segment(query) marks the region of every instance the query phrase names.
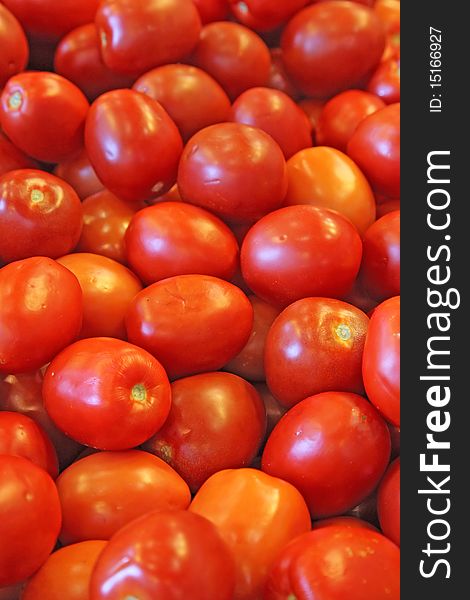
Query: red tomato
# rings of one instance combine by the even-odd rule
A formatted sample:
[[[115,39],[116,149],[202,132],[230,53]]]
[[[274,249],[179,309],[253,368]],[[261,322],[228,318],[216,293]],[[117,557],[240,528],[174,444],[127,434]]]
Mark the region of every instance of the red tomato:
[[[101,94],[114,89],[130,87],[134,81],[134,77],[113,72],[103,63],[100,52],[100,40],[95,23],[89,23],[72,30],[59,42],[54,55],[54,71],[71,81],[80,88],[91,102]]]
[[[289,79],[282,60],[282,52],[280,48],[270,48],[271,60],[271,65],[269,79],[266,85],[269,88],[275,89],[283,92],[295,100],[300,94],[300,93]]]
[[[400,200],[399,199],[395,200],[390,200],[383,202],[377,203],[377,219],[382,217],[391,212],[395,211],[400,210]]]
[[[287,162],[288,182],[288,188],[285,204],[289,206],[299,204],[306,204],[337,211],[346,217],[354,224],[361,236],[375,220],[375,200],[368,182],[356,164],[344,154],[338,150],[324,146],[320,146],[300,151]]]
[[[269,79],[271,63],[269,48],[257,34],[240,24],[229,22],[217,22],[206,25],[202,28],[200,39],[191,57],[191,61],[217,80],[230,97],[233,100],[246,90],[253,87],[266,85]]]
[[[175,183],[178,163],[182,150],[182,141],[177,127],[160,104],[149,97],[132,90],[115,90],[102,95],[92,104],[86,122],[85,137],[86,149],[91,162],[99,178],[108,189],[123,199],[132,200],[143,200],[154,194],[163,193]]]
[[[389,423],[387,423],[390,432],[392,444],[392,458],[397,458],[400,454],[400,428],[394,426]]]
[[[223,21],[227,16],[229,11],[228,0],[193,0],[193,2],[197,8],[201,18],[202,23],[205,24],[217,21]]]
[[[63,544],[95,539],[108,539],[126,524],[138,517],[153,510],[160,511],[186,509],[192,499],[188,486],[178,474],[163,461],[149,453],[136,450],[130,450],[123,452],[97,452],[77,461],[63,471],[57,480],[57,484],[62,510],[63,520],[60,539]]]
[[[263,453],[262,464],[263,471],[290,482],[301,492],[308,505],[313,518],[339,515],[352,508],[370,494],[379,482],[388,464],[391,446],[388,428],[374,407],[359,395],[342,392],[325,392],[305,399],[289,410],[281,419],[274,429],[267,442]]]
[[[253,386],[239,377],[229,373],[216,372],[196,375],[178,380],[172,384],[172,406],[169,416],[162,429],[144,445],[145,449],[167,461],[183,478],[188,484],[192,491],[196,491],[211,475],[223,469],[248,466],[256,455],[264,437],[266,425],[266,415],[263,403]]]
[[[353,225],[339,213],[311,206],[290,206],[268,214],[259,221],[250,229],[243,242],[241,252],[241,264],[243,277],[255,294],[266,301],[279,306],[284,307],[299,299],[311,296],[342,297],[351,288],[359,270],[362,251],[361,239]]]
[[[360,123],[348,144],[348,154],[365,174],[372,186],[380,194],[394,198],[400,197],[400,104],[392,104],[369,116]]]
[[[342,527],[355,528],[365,528],[374,531],[378,532],[377,528],[370,523],[359,518],[350,516],[340,516],[336,517],[333,517],[322,519],[316,521],[311,525],[313,530],[319,529],[327,527],[341,525]]]
[[[363,365],[363,374],[365,390],[369,399],[378,409],[386,419],[396,426],[400,426],[400,296],[388,299],[378,306],[372,315],[364,348]]]
[[[195,496],[189,510],[205,517],[215,524],[234,556],[237,572],[237,579],[233,600],[257,600],[261,598],[269,568],[281,549],[292,539],[310,529],[310,518],[304,500],[298,491],[288,483],[254,469],[223,470],[208,479]]]
[[[3,133],[0,128],[0,176],[1,176],[9,171],[28,168],[37,168],[37,163],[29,157],[14,145],[10,141]]]
[[[135,0],[103,0],[99,5],[95,20],[101,41],[101,54],[107,67],[118,73],[138,75],[154,67],[173,62],[178,62],[190,53],[198,41],[201,28],[199,13],[191,0],[148,0],[144,2],[135,2]]]
[[[353,2],[323,2],[303,9],[294,16],[284,30],[281,42],[283,53],[283,59],[289,75],[305,94],[314,97],[329,97],[345,89],[359,85],[362,81],[379,63],[385,46],[385,35],[380,21],[370,8],[352,3]]]
[[[341,525],[336,525],[315,530],[300,536],[282,550],[270,572],[265,596],[265,600],[282,600],[286,598],[330,600],[400,600],[400,553],[396,546],[379,533],[363,527],[352,527]]]
[[[398,457],[389,467],[379,487],[377,501],[378,515],[381,528],[384,534],[400,547],[400,458]]]
[[[58,550],[52,554],[28,582],[22,596],[22,600],[44,600],[47,596],[47,600],[89,600],[89,586],[92,572],[99,556],[106,546],[107,542],[94,540],[78,543]]]
[[[56,488],[52,479],[44,470],[25,458],[0,454],[0,480],[2,484],[2,494],[0,494],[0,538],[2,542],[0,546],[0,586],[11,585],[22,581],[31,576],[45,561],[55,545],[61,522],[60,504]]]
[[[100,255],[88,253],[78,253],[64,256],[57,261],[68,269],[77,277],[83,292],[83,322],[79,337],[83,338],[104,336],[125,339],[126,335],[125,323],[124,321],[126,312],[133,298],[142,288],[141,283],[131,271],[116,261]]]
[[[174,378],[219,369],[240,352],[249,338],[253,322],[253,310],[249,301],[243,292],[230,283],[214,277],[202,275],[183,275],[169,278],[153,284],[138,294],[132,302],[126,317],[127,332],[129,340],[152,353],[164,366],[170,378]]]
[[[49,258],[41,257],[34,257],[12,263],[0,269],[0,373],[10,374],[31,371],[42,366],[52,359],[59,351],[74,340],[80,330],[82,318],[82,294],[78,280],[70,271]]]
[[[222,221],[206,210],[180,202],[163,202],[139,211],[134,216],[127,231],[125,239],[127,258],[132,270],[147,284],[177,275],[193,274],[210,275],[228,280],[233,277],[238,263],[238,245],[234,235]]]
[[[400,59],[390,58],[379,65],[369,82],[367,87],[368,91],[380,97],[385,103],[390,104],[400,102]]]
[[[76,193],[68,183],[49,173],[33,169],[23,169],[9,172],[0,177],[0,261],[6,263],[38,255],[55,258],[74,249],[80,237],[82,226],[82,211],[80,201]]]
[[[29,56],[29,47],[27,39],[23,30],[20,24],[14,15],[2,4],[0,4],[0,47],[2,51],[0,55],[0,90],[3,88],[9,78],[24,70],[27,64]]]
[[[135,447],[151,437],[163,424],[169,412],[171,403],[170,386],[165,372],[159,362],[144,350],[121,340],[101,337],[81,340],[69,346],[55,357],[48,367],[44,377],[43,396],[46,410],[59,428],[81,443],[100,449],[121,450]]]
[[[311,99],[304,99],[298,102],[298,106],[303,110],[309,120],[311,126],[312,134],[312,138],[316,141],[316,133],[320,116],[322,111],[325,104],[325,100]]]
[[[360,274],[361,283],[368,294],[380,301],[400,294],[400,210],[387,214],[375,222],[367,231],[363,240],[363,257]]]
[[[54,174],[69,183],[78,195],[81,200],[82,200],[102,190],[103,185],[98,178],[90,162],[86,151],[83,149],[80,153],[67,160],[60,162],[54,169]]]
[[[78,87],[64,78],[53,73],[29,71],[10,78],[1,95],[0,120],[2,128],[14,144],[29,155],[44,162],[59,162],[70,157],[81,148],[83,141],[83,129],[89,106],[85,97]]]
[[[283,0],[229,0],[232,13],[240,22],[249,27],[263,31],[273,29],[281,25],[306,5],[310,0],[292,0],[288,3]]]
[[[376,0],[374,7],[374,11],[378,17],[382,22],[386,29],[387,33],[400,33],[400,0]]]
[[[209,75],[197,67],[177,64],[163,66],[152,70],[144,74],[135,82],[133,89],[149,96],[160,103],[177,125],[184,140],[187,140],[198,131],[210,125],[227,121],[230,117],[230,100],[220,85]]]
[[[287,408],[281,405],[275,398],[264,383],[256,383],[255,387],[263,401],[267,419],[267,426],[265,439],[267,439],[274,427],[279,421],[280,419],[287,410]]]
[[[161,600],[175,600],[186,598],[193,600],[232,600],[234,585],[234,564],[228,549],[212,524],[204,518],[186,511],[152,512],[129,524],[115,535],[101,555],[92,576],[90,591],[90,600],[120,600],[124,598],[157,598]]]
[[[232,121],[239,123],[257,127],[272,136],[279,145],[287,159],[297,152],[312,145],[311,130],[309,121],[305,114],[290,97],[280,91],[267,88],[252,88],[241,95],[234,103],[232,109]]]
[[[267,336],[265,354],[265,364],[267,384],[274,395],[285,406],[292,406],[308,396],[326,391],[341,391],[361,393],[363,389],[361,370],[363,350],[368,324],[368,318],[362,311],[353,306],[338,300],[323,298],[306,298],[296,302],[285,309],[274,322]]]
[[[320,145],[331,146],[346,153],[348,143],[358,125],[363,119],[386,106],[382,100],[372,93],[360,90],[347,90],[335,96],[325,104],[318,121],[316,136],[317,143]]]

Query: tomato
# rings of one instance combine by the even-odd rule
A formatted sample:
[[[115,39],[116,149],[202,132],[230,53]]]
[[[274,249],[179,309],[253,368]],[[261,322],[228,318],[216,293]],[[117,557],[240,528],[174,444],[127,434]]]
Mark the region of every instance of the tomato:
[[[290,206],[268,214],[259,221],[250,229],[243,242],[241,252],[241,264],[243,277],[255,294],[266,301],[279,306],[284,307],[299,299],[311,296],[341,297],[351,288],[359,270],[362,251],[361,239],[353,225],[340,214],[326,209],[309,206]]]
[[[307,398],[289,410],[275,427],[266,444],[262,459],[263,471],[290,482],[301,492],[308,505],[313,518],[339,515],[352,508],[370,494],[379,482],[388,464],[391,446],[388,428],[374,407],[359,395],[343,392],[325,392]]]
[[[374,7],[374,11],[382,22],[386,29],[387,33],[400,33],[400,0],[376,0]]]
[[[132,200],[143,200],[154,194],[162,193],[167,190],[175,183],[178,163],[182,150],[182,141],[177,127],[159,103],[149,97],[132,90],[113,90],[102,95],[92,104],[86,121],[85,138],[86,149],[93,167],[105,187],[123,199]]]
[[[391,212],[395,211],[400,210],[400,200],[399,199],[395,200],[391,200],[383,202],[377,204],[377,219],[382,217]]]
[[[202,275],[184,275],[168,278],[151,285],[138,294],[131,303],[126,319],[126,325],[129,340],[152,353],[164,366],[170,378],[175,378],[198,373],[220,369],[244,347],[250,335],[253,322],[253,310],[249,301],[243,292],[230,283],[214,277]]]
[[[336,517],[332,517],[323,519],[316,521],[311,525],[313,530],[320,529],[326,527],[335,526],[339,525],[343,527],[354,528],[360,527],[361,528],[365,528],[374,531],[379,531],[372,524],[359,518],[350,516],[340,516]]]
[[[384,534],[400,547],[400,459],[399,457],[391,463],[379,487],[378,494],[378,515],[381,528]]]
[[[161,103],[178,127],[183,139],[187,140],[198,131],[210,125],[227,121],[230,117],[230,100],[220,85],[209,75],[197,67],[177,64],[163,66],[152,70],[144,74],[135,82],[133,89],[147,95]]]
[[[78,86],[91,102],[100,95],[114,89],[130,87],[134,81],[134,77],[113,72],[103,63],[100,52],[100,40],[95,23],[89,23],[72,30],[59,42],[54,55],[54,71],[63,76]]]
[[[369,227],[363,239],[363,257],[360,274],[361,283],[366,291],[373,297],[380,301],[400,294],[400,210],[389,213],[382,217]]]
[[[363,374],[365,390],[369,399],[378,409],[386,419],[396,426],[400,426],[400,296],[388,299],[378,306],[372,315],[364,348],[363,365]]]
[[[197,8],[201,18],[202,23],[205,24],[217,21],[223,21],[227,16],[229,11],[228,0],[193,0],[193,2]]]
[[[113,71],[126,74],[138,75],[154,67],[169,63],[180,61],[191,52],[198,41],[201,28],[199,13],[191,0],[149,0],[137,3],[133,0],[103,0],[99,5],[95,20],[101,42],[101,55],[106,66]]]
[[[138,517],[153,510],[175,510],[188,508],[191,498],[189,488],[180,476],[163,461],[149,453],[135,450],[120,452],[98,452],[77,461],[64,470],[56,481],[62,509],[63,520],[60,538],[63,545],[85,540],[108,539],[126,524]]]
[[[300,536],[282,550],[270,572],[265,596],[265,600],[283,600],[287,598],[295,598],[299,600],[346,600],[400,600],[400,550],[391,542],[379,533],[363,527],[348,527],[340,524],[315,530]]]
[[[265,409],[267,420],[266,434],[265,439],[267,439],[274,427],[279,421],[280,419],[287,410],[287,408],[281,405],[275,398],[264,383],[256,383],[255,387],[263,401]]]
[[[204,518],[186,511],[152,512],[129,524],[115,535],[101,555],[92,576],[90,591],[90,600],[119,600],[133,597],[164,600],[177,600],[184,597],[193,600],[232,600],[234,585],[234,570],[233,559],[214,526]]]
[[[311,130],[310,124],[305,114],[290,97],[280,91],[267,88],[253,88],[240,95],[233,105],[232,110],[232,120],[235,122],[257,127],[272,136],[279,145],[287,159],[297,152],[312,145]]]
[[[77,243],[82,230],[82,211],[80,201],[76,193],[68,183],[49,173],[33,169],[23,169],[9,172],[0,177],[0,260],[6,263],[38,255],[54,258],[71,251]]]
[[[385,103],[390,104],[400,102],[400,59],[390,58],[379,65],[369,82],[367,87],[368,91],[380,97]]]
[[[29,56],[29,47],[27,39],[23,30],[20,24],[14,15],[2,4],[0,4],[0,46],[2,50],[0,57],[0,91],[10,77],[24,70],[27,64]]]
[[[47,600],[89,600],[89,585],[93,569],[101,553],[108,544],[104,541],[93,540],[71,545],[54,552],[28,582],[22,596],[22,600],[44,600],[47,596]]]
[[[142,289],[141,283],[131,271],[116,261],[100,255],[88,253],[77,253],[61,257],[58,262],[71,271],[77,278],[81,286],[83,294],[83,322],[79,337],[84,338],[104,336],[125,339],[126,333],[124,318],[129,305],[134,296]]]
[[[125,238],[127,259],[134,272],[147,284],[175,275],[194,274],[210,275],[224,279],[231,279],[235,272],[238,261],[238,244],[230,229],[219,219],[204,209],[179,202],[163,202],[137,212],[132,219]]]
[[[165,460],[179,473],[188,484],[192,491],[196,491],[211,475],[223,469],[248,466],[255,456],[263,440],[266,426],[266,416],[263,402],[252,385],[239,377],[230,373],[215,372],[196,375],[178,380],[172,383],[172,407],[168,418],[161,430],[145,444],[144,448]]]
[[[306,5],[309,0],[293,0],[287,3],[283,0],[229,0],[232,13],[240,22],[249,27],[261,30],[271,30],[282,24]]]
[[[385,106],[384,102],[378,97],[372,93],[361,90],[348,90],[338,94],[332,98],[325,104],[318,121],[316,142],[320,145],[330,146],[346,153],[348,143],[359,123],[369,115],[379,110]]]
[[[54,169],[54,174],[69,183],[78,195],[81,200],[82,200],[102,190],[103,186],[96,174],[90,162],[86,152],[84,149],[73,157],[58,164]]]
[[[282,59],[282,52],[280,48],[277,47],[270,49],[271,59],[271,65],[269,79],[266,85],[270,88],[278,90],[286,94],[290,97],[294,99],[298,98],[299,92],[290,80],[285,69]]]
[[[29,371],[40,367],[49,361],[63,348],[75,339],[81,327],[82,315],[82,293],[77,278],[65,268],[49,258],[41,257],[34,257],[12,263],[0,269],[0,373],[11,374]]]
[[[0,546],[0,586],[11,585],[22,581],[31,576],[45,561],[55,545],[61,522],[60,504],[56,488],[52,479],[44,470],[25,458],[11,455],[0,455],[0,480],[2,484],[2,494],[0,494],[0,538],[3,542]]]
[[[170,386],[165,372],[159,362],[144,350],[121,340],[103,337],[81,340],[69,346],[55,357],[46,370],[43,386],[43,396],[46,409],[57,426],[77,441],[96,448],[110,450],[122,450],[135,447],[151,437],[163,424],[169,412],[171,403]]]
[[[238,469],[221,471],[209,478],[197,493],[190,506],[190,511],[203,516],[216,525],[221,535],[229,547],[235,559],[237,574],[236,586],[233,600],[260,600],[270,566],[279,552],[291,539],[310,529],[310,518],[303,498],[295,488],[286,482],[254,469]]]
[[[316,133],[318,126],[319,119],[322,112],[325,104],[325,100],[313,99],[303,99],[298,102],[298,106],[303,110],[310,122],[312,138],[316,141]]]
[[[392,104],[370,115],[359,124],[348,145],[347,153],[357,164],[364,173],[377,193],[394,198],[400,197],[400,104]]]
[[[347,2],[323,2],[303,9],[292,18],[284,30],[281,41],[284,63],[288,73],[296,84],[306,95],[323,98],[329,97],[345,89],[358,86],[367,75],[378,65],[385,46],[385,35],[380,21],[370,8]]]
[[[387,423],[390,432],[392,444],[392,458],[397,458],[400,454],[400,428],[394,426],[389,423]]]
[[[37,166],[36,162],[24,153],[13,144],[10,141],[3,133],[0,128],[0,176],[10,171],[27,168],[36,168]]]
[[[191,57],[191,62],[205,71],[215,79],[223,88],[229,96],[233,100],[246,90],[254,87],[267,85],[270,73],[271,61],[269,48],[257,34],[240,24],[229,22],[217,22],[205,25],[202,29],[199,41]]]

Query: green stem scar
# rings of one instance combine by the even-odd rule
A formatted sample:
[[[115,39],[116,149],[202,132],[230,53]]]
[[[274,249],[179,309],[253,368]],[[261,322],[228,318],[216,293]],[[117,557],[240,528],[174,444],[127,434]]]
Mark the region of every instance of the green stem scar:
[[[43,201],[44,199],[44,194],[41,190],[35,189],[31,191],[31,201],[34,203],[38,203]]]
[[[348,325],[343,324],[341,324],[336,327],[335,332],[340,339],[344,341],[348,341],[351,338],[352,334],[351,330]]]
[[[23,100],[22,94],[18,91],[15,91],[8,99],[8,107],[12,110],[16,110],[20,108],[22,104]]]
[[[147,391],[144,385],[140,383],[134,385],[131,391],[131,399],[135,401],[141,402],[145,402],[147,398]]]

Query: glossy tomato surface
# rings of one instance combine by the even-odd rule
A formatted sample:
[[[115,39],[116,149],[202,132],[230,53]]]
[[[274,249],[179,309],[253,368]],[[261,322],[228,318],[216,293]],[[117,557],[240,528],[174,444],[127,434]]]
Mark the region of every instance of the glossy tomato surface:
[[[27,39],[23,30],[20,24],[13,14],[2,4],[0,7],[0,46],[2,49],[0,56],[0,88],[1,90],[10,77],[24,70],[28,61],[29,53],[29,47]]]
[[[82,200],[102,190],[103,185],[98,178],[91,164],[86,152],[83,148],[79,153],[67,160],[63,161],[56,166],[53,171],[55,175],[69,183],[78,195],[81,200]]]
[[[400,458],[398,457],[389,467],[379,487],[377,501],[378,515],[381,528],[384,534],[396,544],[400,547]]]
[[[369,82],[367,87],[368,91],[380,97],[386,104],[390,104],[400,102],[400,59],[392,57],[379,65]]]
[[[0,129],[0,176],[10,171],[27,168],[35,168],[39,165],[18,148],[10,141]]]
[[[235,17],[242,23],[247,26],[261,31],[274,29],[285,22],[293,15],[309,3],[309,0],[294,0],[287,2],[280,0],[229,0],[231,10]]]

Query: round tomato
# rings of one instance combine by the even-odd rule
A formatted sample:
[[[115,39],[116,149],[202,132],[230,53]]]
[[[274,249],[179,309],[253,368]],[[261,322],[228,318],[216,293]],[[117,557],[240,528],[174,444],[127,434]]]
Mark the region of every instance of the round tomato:
[[[38,166],[36,162],[15,146],[3,133],[0,128],[0,176],[10,171],[21,169],[34,168]]]
[[[43,396],[46,409],[57,426],[75,440],[92,447],[110,450],[121,450],[135,447],[151,437],[163,424],[169,412],[171,403],[170,386],[165,372],[160,363],[144,350],[121,340],[101,337],[81,340],[69,346],[55,357],[47,368],[43,384]]]
[[[389,467],[379,487],[377,501],[378,515],[381,528],[384,534],[395,543],[400,546],[400,458],[397,458]]]
[[[228,0],[193,0],[193,2],[197,8],[201,18],[202,23],[205,24],[217,21],[223,21],[227,16],[229,11]]]
[[[291,0],[289,3],[284,0],[229,0],[232,13],[240,22],[249,27],[263,31],[273,29],[281,25],[302,8],[309,3],[309,0]]]
[[[29,56],[29,47],[27,39],[23,30],[20,24],[14,15],[2,4],[0,4],[0,46],[2,50],[0,57],[0,89],[2,89],[10,77],[24,70],[27,64]]]
[[[58,164],[54,169],[54,174],[69,183],[78,195],[81,200],[82,200],[102,190],[103,185],[98,178],[90,162],[86,152],[84,149],[73,157]]]
[[[390,104],[400,102],[400,58],[390,58],[379,65],[369,82],[367,87],[368,91],[380,97],[386,104]]]

